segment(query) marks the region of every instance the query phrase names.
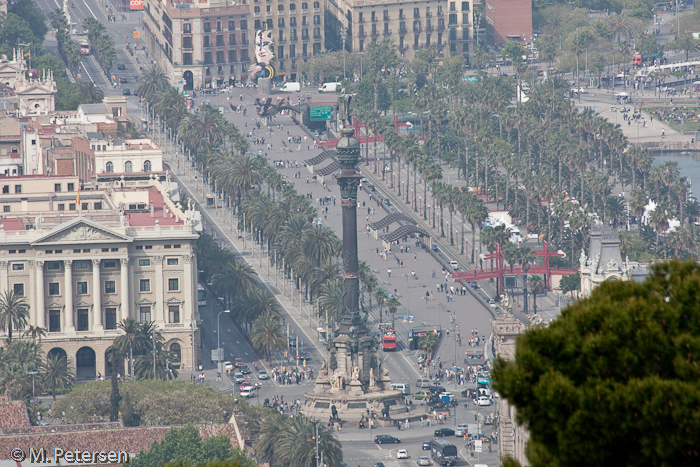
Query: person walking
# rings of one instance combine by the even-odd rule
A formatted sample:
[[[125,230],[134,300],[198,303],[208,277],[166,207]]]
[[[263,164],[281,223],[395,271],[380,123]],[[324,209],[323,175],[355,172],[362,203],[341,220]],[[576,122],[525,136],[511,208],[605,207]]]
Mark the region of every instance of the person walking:
[[[387,272],[388,274],[389,279],[391,276],[392,271],[391,268],[388,268]]]

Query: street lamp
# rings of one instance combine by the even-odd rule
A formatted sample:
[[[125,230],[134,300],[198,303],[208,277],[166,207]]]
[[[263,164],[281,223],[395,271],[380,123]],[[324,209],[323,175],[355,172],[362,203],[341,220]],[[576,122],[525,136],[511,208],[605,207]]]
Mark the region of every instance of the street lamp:
[[[220,315],[223,313],[230,313],[230,309],[226,309],[219,312],[217,316],[217,369],[220,373],[224,373],[223,372],[220,366],[221,357],[220,350]]]
[[[31,376],[32,376],[32,399],[35,399],[35,376],[39,374],[39,372],[37,371],[29,371],[27,374]]]

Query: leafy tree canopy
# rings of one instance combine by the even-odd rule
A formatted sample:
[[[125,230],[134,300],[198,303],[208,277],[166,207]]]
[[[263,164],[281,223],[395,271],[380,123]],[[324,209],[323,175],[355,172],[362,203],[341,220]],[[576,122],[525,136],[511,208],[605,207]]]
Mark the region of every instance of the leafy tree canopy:
[[[674,262],[655,265],[651,275],[644,283],[613,281],[606,282],[594,290],[590,298],[574,303],[546,328],[532,328],[519,337],[514,361],[497,360],[493,374],[495,389],[517,408],[518,420],[528,425],[531,435],[526,454],[532,466],[624,465],[629,466],[667,465],[682,466],[696,465],[700,450],[700,419],[694,415],[700,405],[700,312],[700,267],[696,262]]]
[[[374,103],[374,85],[372,81],[372,78],[367,75],[355,85],[355,93],[357,93],[354,103],[360,108],[368,110],[373,109]],[[388,110],[391,104],[391,98],[388,90],[385,84],[382,82],[378,84],[378,110],[382,112]]]
[[[20,0],[13,4],[9,11],[26,21],[38,41],[42,43],[48,30],[45,19],[45,15],[35,6],[31,0]]]
[[[173,466],[198,466],[229,465],[239,467],[253,467],[257,464],[238,449],[231,450],[229,439],[224,435],[209,438],[202,440],[198,429],[192,425],[187,425],[179,429],[170,429],[162,441],[153,443],[149,450],[140,452],[136,459],[129,461],[135,467],[160,467],[165,464]]]

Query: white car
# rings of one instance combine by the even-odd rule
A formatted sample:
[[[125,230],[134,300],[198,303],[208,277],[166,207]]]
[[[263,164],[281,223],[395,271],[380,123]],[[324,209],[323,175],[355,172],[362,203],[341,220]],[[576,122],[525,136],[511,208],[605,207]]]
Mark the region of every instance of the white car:
[[[418,460],[418,462],[417,462],[419,466],[427,466],[431,465],[431,462],[429,457],[425,456],[421,456]]]
[[[255,396],[255,392],[254,388],[250,387],[246,387],[248,388],[245,388],[240,391],[240,395],[243,397],[251,398]]]
[[[223,363],[225,370],[230,372],[233,368],[233,366],[231,362],[230,361],[226,361]]]
[[[455,431],[455,435],[459,437],[461,437],[465,435],[468,431],[468,424],[459,424]]]
[[[488,397],[484,396],[480,396],[477,400],[477,405],[482,406],[490,406],[492,402]]]
[[[401,449],[397,451],[397,459],[407,459],[408,457],[408,455],[407,450],[403,449]]]

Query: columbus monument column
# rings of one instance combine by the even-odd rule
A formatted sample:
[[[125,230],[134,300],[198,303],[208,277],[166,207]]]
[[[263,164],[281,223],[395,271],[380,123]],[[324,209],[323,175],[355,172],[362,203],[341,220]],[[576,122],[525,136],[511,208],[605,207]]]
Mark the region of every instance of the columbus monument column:
[[[404,415],[401,393],[393,389],[383,360],[377,358],[378,341],[372,337],[360,312],[359,293],[359,276],[357,238],[357,191],[361,177],[356,168],[360,155],[360,144],[354,136],[354,129],[351,125],[350,103],[352,95],[341,94],[338,99],[338,119],[342,124],[341,136],[336,145],[337,157],[342,171],[337,179],[340,189],[342,204],[343,279],[344,303],[342,318],[334,327],[327,344],[328,353],[318,374],[313,391],[306,394],[307,398],[304,415],[324,421],[328,416],[333,422],[348,421],[358,421],[367,416],[367,411],[376,414],[372,419],[376,426],[392,423],[391,416]]]

